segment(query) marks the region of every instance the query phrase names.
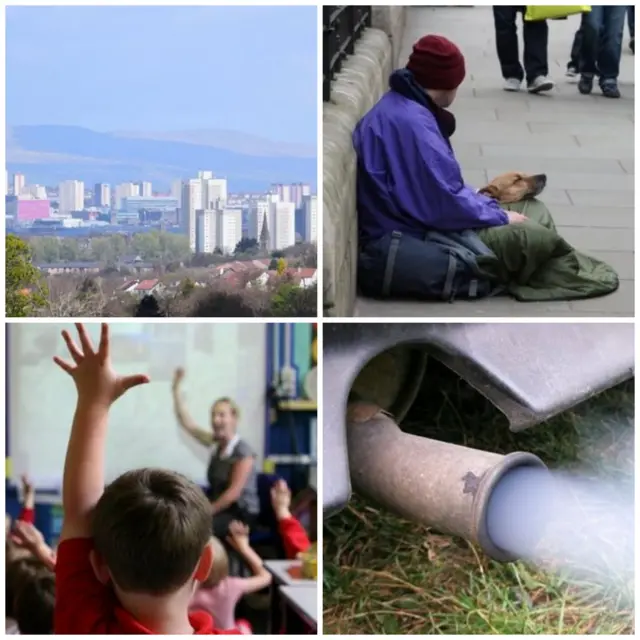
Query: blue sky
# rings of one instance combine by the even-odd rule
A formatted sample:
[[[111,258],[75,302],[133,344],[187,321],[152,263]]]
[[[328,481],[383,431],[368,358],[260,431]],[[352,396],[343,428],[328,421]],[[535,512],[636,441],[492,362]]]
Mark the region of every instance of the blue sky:
[[[316,143],[317,83],[317,32],[316,7],[122,7],[8,7],[6,15],[7,84],[6,89],[7,120],[9,125],[57,124],[82,126],[100,131],[173,131],[205,128],[235,130],[283,142]]]

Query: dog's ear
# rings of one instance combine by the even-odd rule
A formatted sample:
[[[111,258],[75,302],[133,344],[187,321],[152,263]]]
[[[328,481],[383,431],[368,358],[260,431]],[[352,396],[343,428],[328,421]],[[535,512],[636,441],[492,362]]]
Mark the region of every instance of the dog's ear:
[[[487,196],[495,199],[499,199],[500,194],[500,190],[494,184],[489,184],[479,190],[479,193],[483,194]]]

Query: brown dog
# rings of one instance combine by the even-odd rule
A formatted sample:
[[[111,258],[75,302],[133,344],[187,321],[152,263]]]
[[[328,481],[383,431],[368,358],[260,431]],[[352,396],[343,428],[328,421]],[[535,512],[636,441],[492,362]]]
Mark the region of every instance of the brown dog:
[[[514,203],[523,200],[534,198],[542,192],[546,185],[547,178],[545,174],[529,175],[518,172],[510,172],[501,175],[495,178],[478,192],[493,198],[502,204]]]

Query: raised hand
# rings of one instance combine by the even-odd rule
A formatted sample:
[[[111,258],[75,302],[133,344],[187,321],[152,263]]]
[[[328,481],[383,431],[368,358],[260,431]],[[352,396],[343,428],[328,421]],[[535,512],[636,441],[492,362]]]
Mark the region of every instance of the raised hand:
[[[105,322],[101,326],[101,336],[97,352],[82,323],[77,323],[76,327],[80,344],[80,348],[66,330],[62,331],[62,335],[75,366],[65,360],[56,356],[53,359],[56,364],[73,378],[76,385],[79,400],[108,407],[128,390],[136,386],[150,382],[148,376],[140,374],[124,376],[117,374],[112,365],[110,355],[109,327]]]
[[[174,372],[173,381],[172,385],[174,390],[178,388],[185,376],[185,370],[181,367],[177,367]]]
[[[249,544],[249,527],[241,522],[237,521],[232,521],[229,526],[229,535],[227,538],[228,542],[236,549],[250,545]]]
[[[285,480],[279,479],[272,485],[270,492],[272,506],[278,519],[282,519],[290,517],[291,492]]]
[[[32,551],[32,552],[40,547],[45,543],[43,534],[32,524],[18,519],[14,524],[12,534],[12,538],[15,543]]]
[[[33,494],[34,488],[27,475],[23,474],[21,477],[23,495],[26,496]]]

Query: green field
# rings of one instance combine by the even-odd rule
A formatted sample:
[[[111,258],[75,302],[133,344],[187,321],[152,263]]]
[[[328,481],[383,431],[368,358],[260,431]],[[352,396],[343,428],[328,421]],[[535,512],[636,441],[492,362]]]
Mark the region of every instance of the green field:
[[[402,520],[362,499],[354,498],[346,509],[324,523],[324,633],[339,634],[633,634],[633,567],[605,580],[600,570],[583,571],[578,579],[574,573],[544,570],[521,563],[498,564],[462,539],[442,535],[423,526]],[[551,468],[577,468],[622,483],[633,483],[633,381],[627,382],[540,426],[516,435],[509,432],[505,418],[487,401],[442,366],[430,363],[419,402],[413,408],[402,427],[407,431],[476,448],[500,452],[529,451],[539,455]],[[633,532],[616,532],[613,544],[633,544]],[[603,546],[612,542],[609,531],[602,527]]]

